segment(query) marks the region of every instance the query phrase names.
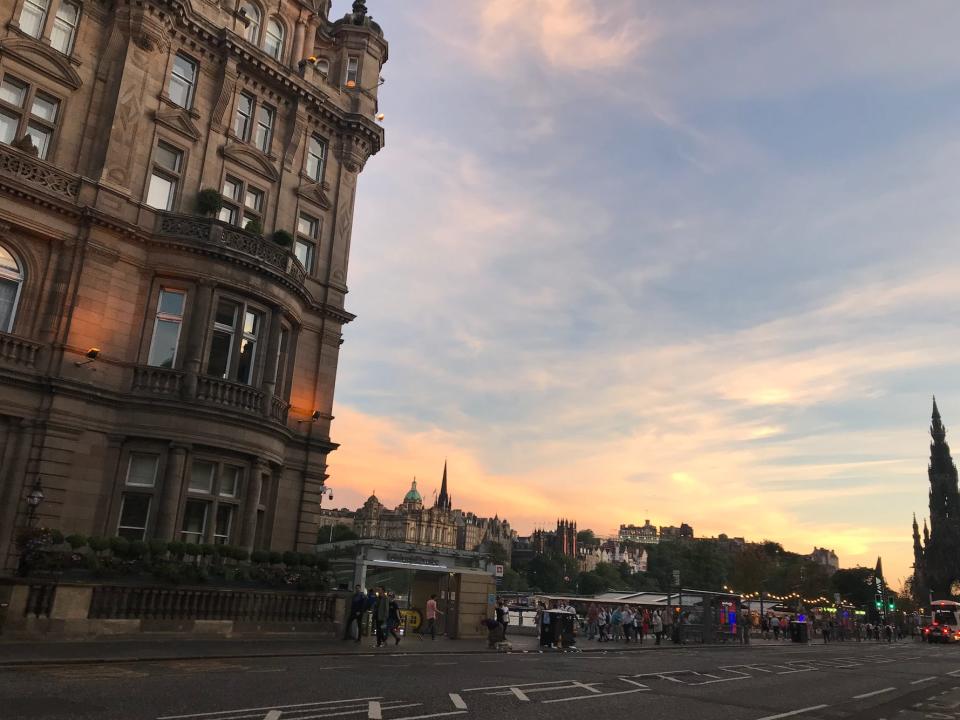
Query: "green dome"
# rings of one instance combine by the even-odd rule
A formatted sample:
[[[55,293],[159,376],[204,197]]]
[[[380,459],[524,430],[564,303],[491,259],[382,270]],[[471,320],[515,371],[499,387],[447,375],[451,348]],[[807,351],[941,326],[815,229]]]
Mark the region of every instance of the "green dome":
[[[412,483],[411,488],[405,496],[403,501],[406,503],[422,503],[422,497],[418,491],[416,484],[416,479]]]

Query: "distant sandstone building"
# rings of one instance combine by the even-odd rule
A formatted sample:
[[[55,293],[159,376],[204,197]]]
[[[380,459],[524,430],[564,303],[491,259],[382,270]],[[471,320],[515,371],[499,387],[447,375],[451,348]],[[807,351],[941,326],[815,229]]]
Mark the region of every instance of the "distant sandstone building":
[[[401,503],[394,509],[387,508],[375,495],[371,495],[360,509],[354,512],[347,510],[322,510],[320,520],[321,527],[336,525],[351,527],[361,539],[378,539],[441,548],[472,551],[489,549],[492,544],[501,546],[509,558],[516,534],[511,528],[509,522],[498,518],[484,518],[453,508],[452,499],[448,492],[447,468],[445,464],[439,493],[432,507],[425,506],[415,479]]]
[[[361,0],[341,19],[328,18],[331,0],[13,0],[3,4],[0,38],[0,415],[0,568],[15,566],[14,533],[28,522],[27,495],[43,493],[34,521],[67,533],[181,540],[284,550],[313,548],[331,438],[332,403],[343,326],[353,318],[344,305],[357,179],[368,158],[383,146],[384,132],[375,120],[380,69],[387,60],[388,44]]]

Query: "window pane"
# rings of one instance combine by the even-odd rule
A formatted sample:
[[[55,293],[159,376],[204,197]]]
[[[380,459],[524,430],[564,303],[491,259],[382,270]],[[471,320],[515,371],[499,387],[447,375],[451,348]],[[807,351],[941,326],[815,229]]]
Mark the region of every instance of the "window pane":
[[[274,111],[267,106],[262,105],[258,108],[257,115],[257,122],[255,142],[256,146],[264,152],[268,152],[271,138],[274,115]]]
[[[150,207],[162,210],[169,210],[173,209],[176,187],[176,182],[172,179],[158,174],[154,172],[151,177],[146,203]]]
[[[219,491],[219,495],[227,497],[237,497],[239,486],[239,479],[243,468],[232,466],[225,466],[223,469],[223,474],[220,481]]]
[[[173,172],[180,172],[182,157],[182,152],[174,147],[162,142],[158,142],[157,149],[155,155],[155,163]]]
[[[358,58],[354,57],[349,57],[348,60],[346,76],[346,81],[354,83],[358,82]]]
[[[218,215],[218,219],[229,224],[236,224],[237,214],[237,209],[228,205],[223,205]]]
[[[272,19],[268,21],[265,35],[264,48],[269,55],[279,60],[281,54],[283,42],[283,27],[275,20]]]
[[[12,323],[14,315],[19,287],[19,283],[4,279],[0,279],[0,332],[9,332],[12,328]]]
[[[13,78],[6,76],[0,84],[0,99],[18,107],[22,107],[25,100],[27,90],[27,86],[23,83]]]
[[[31,114],[36,117],[51,122],[55,122],[59,105],[59,101],[54,98],[38,93],[34,97]]]
[[[245,334],[255,336],[258,334],[260,322],[260,318],[259,314],[248,310],[245,314],[244,325],[243,329]]]
[[[308,238],[313,239],[317,238],[319,221],[309,216],[301,214],[298,218],[298,225],[297,229],[298,233]]]
[[[168,95],[173,102],[182,107],[189,108],[192,103],[193,88],[196,77],[196,63],[178,53],[174,58],[173,66],[168,87]]]
[[[220,504],[217,509],[215,526],[214,531],[214,542],[217,544],[228,544],[230,541],[230,537],[232,526],[232,521],[234,510],[234,506],[225,504]]]
[[[312,270],[312,264],[313,248],[312,244],[298,240],[295,244],[295,255],[305,269],[309,271]]]
[[[241,181],[235,179],[227,176],[224,181],[222,194],[232,200],[239,201],[242,189],[242,185]]]
[[[306,172],[309,177],[317,181],[321,179],[323,172],[323,165],[326,149],[325,143],[315,137],[311,136],[308,147]]]
[[[48,6],[48,0],[25,0],[24,5],[19,20],[19,25],[21,30],[32,37],[39,38],[42,32]]]
[[[202,543],[206,526],[206,519],[208,506],[208,502],[193,500],[189,500],[186,504],[184,512],[182,528],[182,536],[184,541],[195,543]]]
[[[138,494],[124,493],[118,526],[118,535],[129,540],[140,540],[144,538],[149,514],[150,496]]]
[[[62,53],[69,54],[72,48],[74,35],[79,13],[79,7],[69,2],[62,2],[56,14],[51,34],[51,46]]]
[[[250,122],[253,110],[253,98],[242,92],[238,99],[237,107],[234,125],[234,133],[241,139],[245,141],[249,139]]]
[[[213,335],[207,371],[207,374],[213,377],[226,378],[230,360],[232,335],[221,331],[216,331]]]
[[[262,209],[264,192],[252,187],[248,187],[245,198],[245,203],[246,207],[260,213]]]
[[[252,384],[253,367],[256,341],[245,338],[241,342],[239,359],[236,380],[241,383],[248,384]]]
[[[158,305],[158,313],[174,316],[182,317],[185,299],[185,293],[162,289],[160,295]]]
[[[195,461],[192,465],[189,486],[190,491],[210,493],[212,489],[213,478],[216,466],[212,463],[204,461]]]
[[[230,327],[235,327],[238,307],[236,303],[226,300],[221,299],[218,304],[215,319],[215,323]]]
[[[258,43],[261,18],[260,10],[250,2],[241,2],[239,7],[249,21],[244,34],[245,39],[253,43]]]
[[[9,144],[15,139],[18,122],[18,117],[3,110],[0,110],[0,142]]]
[[[132,453],[130,456],[126,481],[126,485],[131,485],[147,487],[153,487],[156,483],[156,478],[159,456],[154,454],[140,453]]]
[[[40,126],[34,123],[29,123],[27,129],[27,133],[38,150],[38,158],[45,159],[48,154],[50,142],[52,135],[52,131],[46,127]]]
[[[155,367],[172,368],[175,361],[181,323],[177,321],[158,319],[155,324],[155,328],[148,360],[148,364]]]

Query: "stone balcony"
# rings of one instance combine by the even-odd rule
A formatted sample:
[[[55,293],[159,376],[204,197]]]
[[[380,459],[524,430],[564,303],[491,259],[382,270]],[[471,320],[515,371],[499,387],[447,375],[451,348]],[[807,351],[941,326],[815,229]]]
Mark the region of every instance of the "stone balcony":
[[[135,366],[132,389],[135,394],[196,402],[203,405],[235,411],[250,415],[265,417],[282,424],[286,422],[290,404],[278,397],[272,397],[266,404],[264,393],[255,387],[217,378],[202,376],[196,378],[195,389],[186,380],[186,374],[181,371],[149,366]]]
[[[271,276],[298,290],[302,288],[307,272],[291,251],[267,239],[227,224],[213,218],[162,212],[157,214],[155,238],[160,241],[170,241],[188,245],[191,250],[214,255],[244,265]]]
[[[40,344],[12,334],[0,333],[0,364],[18,369],[35,370],[41,348]]]

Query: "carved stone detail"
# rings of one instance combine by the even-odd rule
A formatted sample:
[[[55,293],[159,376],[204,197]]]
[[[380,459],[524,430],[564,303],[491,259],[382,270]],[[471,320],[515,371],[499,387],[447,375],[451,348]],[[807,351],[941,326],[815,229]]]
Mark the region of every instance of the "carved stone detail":
[[[337,157],[348,171],[352,173],[359,173],[363,168],[366,161],[372,153],[372,149],[368,141],[357,135],[348,134],[341,136],[340,142],[337,145]]]
[[[0,145],[0,175],[14,178],[40,188],[71,201],[76,201],[79,195],[81,182],[77,177],[59,170],[36,158],[30,157],[7,146]]]
[[[32,38],[26,37],[9,37],[0,41],[0,57],[8,55],[64,85],[72,89],[78,89],[82,84],[81,78],[71,65],[68,59],[60,53]]]
[[[181,108],[176,109],[158,110],[155,114],[155,118],[156,122],[169,128],[195,141],[200,138],[200,131],[193,122],[187,111]]]
[[[289,170],[292,166],[304,135],[304,132],[308,121],[307,114],[301,101],[296,110],[294,126],[288,143],[285,151],[283,160],[285,168]]]
[[[268,179],[272,182],[276,182],[280,176],[278,171],[268,156],[246,144],[229,142],[221,148],[222,155],[227,158]]]
[[[303,182],[296,190],[297,194],[301,197],[316,204],[324,210],[330,210],[333,206],[325,191],[327,186],[326,183]]]
[[[227,110],[235,89],[238,78],[237,65],[236,59],[232,58],[228,58],[224,65],[223,78],[221,84],[221,90],[211,114],[212,127],[215,132],[224,132],[227,126],[224,122],[224,116]]]

